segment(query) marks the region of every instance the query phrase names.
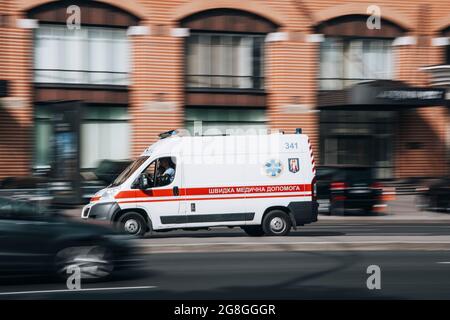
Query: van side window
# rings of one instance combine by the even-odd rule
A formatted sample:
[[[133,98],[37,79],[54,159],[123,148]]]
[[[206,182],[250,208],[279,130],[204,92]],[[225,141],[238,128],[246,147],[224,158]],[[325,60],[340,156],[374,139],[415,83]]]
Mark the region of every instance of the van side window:
[[[176,165],[175,164],[174,158],[170,157],[164,157],[157,160],[155,180],[155,187],[159,187],[163,186],[168,185],[174,180],[175,174]]]
[[[176,164],[175,158],[171,157],[162,157],[151,162],[149,166],[143,171],[147,178],[147,187],[145,188],[160,187],[165,186],[170,184],[174,180],[176,167],[175,162]]]

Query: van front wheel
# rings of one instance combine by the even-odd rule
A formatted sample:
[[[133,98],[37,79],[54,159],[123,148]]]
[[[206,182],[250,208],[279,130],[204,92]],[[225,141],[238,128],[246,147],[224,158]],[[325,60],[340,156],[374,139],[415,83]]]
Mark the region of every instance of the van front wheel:
[[[283,236],[287,235],[290,231],[292,224],[289,216],[284,212],[280,210],[273,210],[266,215],[263,220],[262,227],[265,234],[271,236]]]
[[[144,219],[140,214],[133,212],[128,212],[119,218],[119,224],[120,231],[129,235],[138,236],[136,237],[141,237],[145,234],[146,230],[146,224]]]

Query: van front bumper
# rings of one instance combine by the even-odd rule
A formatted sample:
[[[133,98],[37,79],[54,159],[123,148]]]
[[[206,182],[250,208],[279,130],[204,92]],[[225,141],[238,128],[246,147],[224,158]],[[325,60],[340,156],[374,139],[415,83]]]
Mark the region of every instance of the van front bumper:
[[[297,226],[311,223],[317,221],[318,213],[318,205],[317,201],[300,201],[294,202],[289,203],[288,208],[292,214],[294,219]]]
[[[115,202],[97,202],[99,203],[90,204],[85,206],[82,211],[82,219],[93,219],[107,221],[112,221],[115,214],[120,211],[119,205]]]

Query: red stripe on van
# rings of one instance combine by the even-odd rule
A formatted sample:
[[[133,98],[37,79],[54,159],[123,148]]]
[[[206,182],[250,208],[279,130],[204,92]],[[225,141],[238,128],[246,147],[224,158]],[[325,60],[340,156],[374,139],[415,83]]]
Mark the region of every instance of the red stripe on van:
[[[290,185],[273,185],[251,186],[241,186],[219,187],[193,188],[187,188],[184,195],[206,195],[229,194],[243,194],[266,193],[293,192],[302,192],[311,191],[311,188],[309,184],[292,184]]]
[[[129,190],[121,191],[114,197],[117,199],[137,198],[146,197],[156,197],[173,196],[173,191],[170,187],[170,189],[162,189],[140,190]]]
[[[267,193],[283,193],[306,192],[312,191],[310,184],[294,184],[290,185],[274,185],[252,186],[240,186],[218,187],[185,188],[179,188],[180,196],[203,195],[214,195],[237,194]],[[140,190],[128,190],[119,192],[114,198],[119,199],[140,198],[173,196],[173,191],[171,187],[166,189],[155,189],[146,191]]]
[[[211,200],[215,200],[246,199],[269,198],[276,198],[299,197],[310,197],[313,195],[311,194],[293,194],[288,195],[276,195],[254,196],[245,196],[223,197],[219,197],[187,198],[187,199],[176,197],[178,198],[158,199],[153,199],[143,200],[145,199],[139,200],[131,200],[119,201],[119,203],[135,203],[140,202],[138,203],[147,202],[155,202],[178,201],[190,201]]]

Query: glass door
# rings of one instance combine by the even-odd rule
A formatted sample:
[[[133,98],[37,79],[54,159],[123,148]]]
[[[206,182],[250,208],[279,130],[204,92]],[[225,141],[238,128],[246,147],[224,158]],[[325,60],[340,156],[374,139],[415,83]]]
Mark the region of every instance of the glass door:
[[[51,174],[54,181],[56,190],[55,195],[55,202],[64,204],[79,203],[81,199],[80,159],[80,127],[82,108],[82,103],[78,101],[67,101],[50,104],[49,108],[52,116],[51,121],[53,132],[53,160]]]

